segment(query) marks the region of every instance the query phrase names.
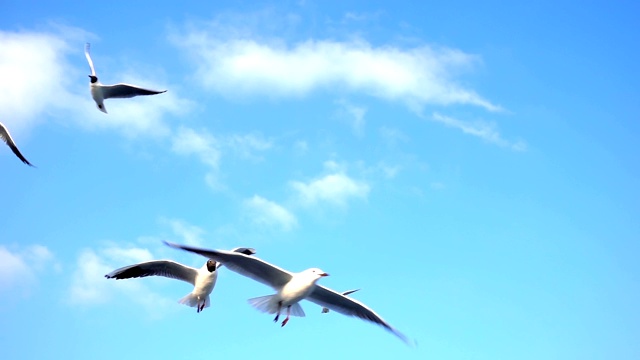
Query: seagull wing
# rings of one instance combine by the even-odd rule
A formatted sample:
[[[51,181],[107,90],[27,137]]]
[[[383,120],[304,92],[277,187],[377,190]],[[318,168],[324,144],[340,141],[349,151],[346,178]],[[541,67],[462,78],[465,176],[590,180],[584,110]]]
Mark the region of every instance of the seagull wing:
[[[103,85],[102,88],[104,99],[113,98],[129,98],[141,95],[153,95],[163,93],[167,90],[159,91],[141,88],[133,85],[126,84],[120,83],[122,84],[110,85]]]
[[[365,305],[351,298],[345,296],[337,292],[322,286],[316,284],[314,289],[306,299],[321,306],[328,308],[342,314],[349,316],[354,316],[377,324],[387,329],[406,343],[410,345],[410,341],[401,333],[394,328],[371,309]]]
[[[96,76],[96,71],[95,73],[93,62],[90,55],[90,43],[86,43],[85,46],[85,55],[88,61],[89,65],[91,69],[91,74],[92,76]]]
[[[292,274],[285,270],[274,265],[268,263],[256,257],[237,252],[218,250],[212,250],[202,249],[194,247],[165,242],[168,246],[196,253],[219,262],[231,270],[275,289],[279,289],[291,280]]]
[[[5,124],[0,123],[0,137],[9,147],[16,156],[24,163],[30,166],[33,166],[21,153],[17,147],[10,134],[8,130],[4,125]]]
[[[238,248],[234,248],[230,251],[235,252],[237,252],[242,253],[246,255],[253,255],[256,253],[255,249],[251,248],[241,247],[236,247]],[[223,265],[221,262],[217,262],[216,269]]]
[[[152,276],[160,276],[185,281],[195,286],[195,280],[198,273],[197,269],[169,260],[154,260],[123,267],[115,270],[105,276],[106,278],[125,279]]]

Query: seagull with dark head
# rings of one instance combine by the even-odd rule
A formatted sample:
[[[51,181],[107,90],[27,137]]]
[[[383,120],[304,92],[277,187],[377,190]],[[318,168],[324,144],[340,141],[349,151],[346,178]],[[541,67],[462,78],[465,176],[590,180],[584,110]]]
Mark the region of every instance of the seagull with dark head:
[[[200,269],[193,268],[170,260],[157,260],[144,262],[127,266],[115,270],[104,276],[107,278],[116,280],[152,276],[161,276],[184,281],[189,283],[194,286],[193,291],[181,299],[179,303],[192,307],[196,307],[198,314],[206,307],[210,307],[210,295],[216,283],[218,275],[218,269],[222,264],[210,258]],[[251,248],[236,248],[231,251],[247,255],[251,255],[255,254],[255,250]]]
[[[90,44],[86,42],[85,49],[85,55],[91,68],[90,83],[90,90],[92,97],[96,103],[99,110],[105,113],[107,113],[104,103],[104,100],[111,98],[129,98],[142,95],[153,95],[166,92],[166,90],[161,91],[151,90],[128,84],[121,83],[113,85],[104,85],[100,83],[96,74],[90,54]]]
[[[321,278],[329,275],[318,268],[311,268],[298,273],[293,273],[271,264],[254,256],[248,256],[242,253],[219,250],[209,250],[166,242],[167,246],[196,253],[222,263],[231,270],[268,286],[276,290],[276,294],[249,299],[249,303],[260,311],[276,315],[273,321],[278,322],[281,311],[286,309],[287,315],[281,325],[285,327],[291,315],[302,317],[306,315],[298,302],[305,299],[322,306],[348,316],[353,316],[380,325],[401,339],[408,344],[412,344],[405,336],[394,328],[371,309],[358,301],[315,283]]]
[[[17,147],[8,130],[4,124],[0,123],[0,137],[7,145],[18,158],[24,163],[28,165],[33,167],[34,165],[31,164],[21,153]]]

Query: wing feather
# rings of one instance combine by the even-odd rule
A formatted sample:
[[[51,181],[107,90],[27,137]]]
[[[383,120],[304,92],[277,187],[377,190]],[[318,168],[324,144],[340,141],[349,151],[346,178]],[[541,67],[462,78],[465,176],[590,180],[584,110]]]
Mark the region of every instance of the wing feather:
[[[0,137],[9,147],[16,156],[24,163],[28,165],[33,167],[33,166],[21,153],[17,147],[8,130],[5,126],[4,124],[0,123]]]
[[[325,287],[316,284],[314,289],[306,299],[319,305],[348,316],[353,316],[382,326],[408,344],[410,343],[406,336],[401,333],[394,328],[371,309],[358,301]]]
[[[95,71],[93,62],[90,55],[90,43],[86,43],[85,46],[85,55],[87,59],[91,70],[91,74],[92,76],[96,76],[96,72]]]
[[[104,99],[115,98],[129,98],[142,95],[153,95],[163,93],[167,90],[160,91],[147,89],[128,84],[120,83],[121,84],[109,85],[103,85],[102,88]]]
[[[198,273],[197,269],[169,260],[153,260],[123,267],[115,270],[104,276],[107,278],[123,279],[136,278],[151,276],[162,276],[187,282],[195,286],[195,280]]]

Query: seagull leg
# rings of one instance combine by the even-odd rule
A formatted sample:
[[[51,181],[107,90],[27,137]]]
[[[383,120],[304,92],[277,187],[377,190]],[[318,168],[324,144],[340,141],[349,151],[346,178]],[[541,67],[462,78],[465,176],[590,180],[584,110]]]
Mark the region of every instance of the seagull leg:
[[[274,322],[277,322],[279,318],[280,314],[281,307],[282,305],[282,301],[279,301],[278,304],[277,314],[274,319]]]
[[[284,327],[287,323],[289,321],[290,315],[291,306],[288,306],[287,309],[287,315],[284,321],[282,322],[281,327]]]

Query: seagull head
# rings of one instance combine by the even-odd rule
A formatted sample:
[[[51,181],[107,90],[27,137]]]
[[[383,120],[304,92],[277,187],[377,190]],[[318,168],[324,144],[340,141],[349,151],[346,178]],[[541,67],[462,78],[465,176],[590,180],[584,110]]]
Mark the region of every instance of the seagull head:
[[[217,266],[217,264],[215,260],[209,259],[206,264],[207,268],[208,271],[212,273],[213,272],[216,270]]]
[[[325,277],[330,275],[318,268],[311,268],[305,271],[308,273],[316,280],[320,279],[321,277]]]
[[[90,77],[90,82],[93,83],[97,83],[98,81],[98,80],[97,76],[93,75],[88,75],[89,79]]]

